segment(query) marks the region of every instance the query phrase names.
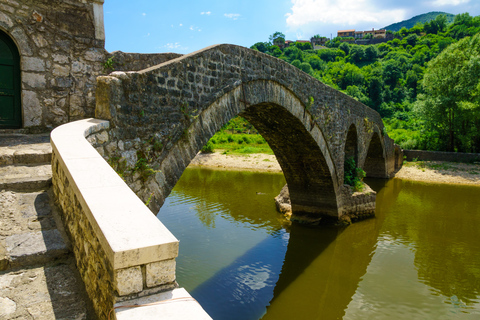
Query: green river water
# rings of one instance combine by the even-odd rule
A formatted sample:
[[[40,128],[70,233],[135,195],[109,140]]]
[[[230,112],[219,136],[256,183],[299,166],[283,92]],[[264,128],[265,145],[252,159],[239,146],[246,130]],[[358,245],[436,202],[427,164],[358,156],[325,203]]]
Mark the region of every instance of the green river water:
[[[345,227],[320,227],[314,228],[289,224],[276,212],[273,200],[285,183],[283,174],[228,171],[188,168],[159,212],[158,217],[180,241],[180,252],[177,262],[177,280],[180,286],[186,288],[192,295],[215,320],[349,319],[480,319],[480,187],[426,184],[399,180],[367,180],[368,184],[377,192],[376,217]]]

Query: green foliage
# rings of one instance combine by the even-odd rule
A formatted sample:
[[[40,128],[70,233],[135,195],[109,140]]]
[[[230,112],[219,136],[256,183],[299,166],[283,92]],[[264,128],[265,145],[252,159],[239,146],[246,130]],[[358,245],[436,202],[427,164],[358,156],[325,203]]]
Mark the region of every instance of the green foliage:
[[[285,41],[285,34],[284,34],[281,32],[277,31],[269,37],[270,42],[274,45],[279,46],[280,46],[284,45]]]
[[[437,58],[445,53],[467,36],[476,36],[480,33],[480,16],[474,18],[467,13],[452,16],[438,11],[412,18],[411,25],[405,24],[395,30],[395,38],[387,42],[366,46],[348,43],[342,38],[335,38],[326,42],[327,48],[316,50],[304,49],[300,42],[283,49],[272,45],[273,38],[285,36],[279,32],[273,34],[269,42],[260,42],[252,46],[258,50],[282,59],[332,87],[341,90],[352,97],[379,112],[388,127],[388,134],[404,148],[416,148],[434,150],[480,151],[480,139],[477,134],[480,130],[479,89],[475,87],[478,82],[477,63],[479,54],[471,53],[475,45],[470,41],[472,47],[451,54],[450,72],[444,76],[438,76],[436,82],[429,76]],[[448,113],[445,108],[448,98],[456,101],[454,113]],[[455,79],[455,91],[445,89],[444,79]],[[450,142],[450,128],[444,124],[452,117],[451,130],[454,136]],[[440,98],[434,92],[450,92]],[[466,63],[460,68],[458,62]],[[442,89],[434,90],[435,86]],[[312,38],[321,38],[317,35]]]
[[[237,116],[224,125],[209,141],[205,147],[205,151],[202,148],[202,152],[214,152],[216,150],[222,150],[222,154],[233,153],[239,154],[252,153],[260,153],[273,154],[273,152],[266,141],[248,121],[241,117]]]
[[[202,147],[201,152],[204,153],[212,153],[216,150],[214,148],[214,143],[212,141],[208,141],[207,144]]]
[[[115,70],[113,66],[115,62],[113,56],[111,56],[103,63],[104,71],[106,72],[110,72]]]
[[[153,175],[157,172],[156,171],[150,167],[149,161],[146,155],[143,151],[137,151],[137,161],[133,169],[134,174],[135,173],[139,173],[141,179],[144,183],[148,178],[149,176]]]
[[[471,38],[468,37],[450,46],[428,64],[423,80],[423,90],[425,94],[420,95],[416,105],[416,112],[424,121],[426,130],[435,133],[443,142],[437,148],[449,151],[480,152],[480,80],[479,76],[480,72],[480,33]]]
[[[353,187],[354,191],[362,191],[364,186],[362,181],[366,174],[364,170],[356,166],[354,157],[349,157],[345,159],[344,166],[344,183]]]

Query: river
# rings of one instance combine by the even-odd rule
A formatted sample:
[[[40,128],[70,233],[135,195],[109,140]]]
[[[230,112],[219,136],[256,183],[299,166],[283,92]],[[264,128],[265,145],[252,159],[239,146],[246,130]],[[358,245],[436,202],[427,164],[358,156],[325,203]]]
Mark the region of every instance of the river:
[[[187,168],[157,216],[180,241],[180,252],[177,261],[177,280],[180,286],[186,288],[192,295],[215,320],[350,319],[480,319],[480,187],[426,184],[395,179],[366,181],[377,193],[376,217],[345,227],[311,227],[292,225],[276,212],[273,199],[286,182],[281,173],[263,173]]]

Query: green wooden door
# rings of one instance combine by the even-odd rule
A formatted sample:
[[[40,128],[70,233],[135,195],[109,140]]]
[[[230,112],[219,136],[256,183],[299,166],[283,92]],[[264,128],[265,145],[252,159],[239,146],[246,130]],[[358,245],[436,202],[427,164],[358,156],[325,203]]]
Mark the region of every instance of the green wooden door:
[[[20,128],[22,125],[20,94],[20,78],[19,53],[14,43],[7,35],[0,31],[0,128]]]

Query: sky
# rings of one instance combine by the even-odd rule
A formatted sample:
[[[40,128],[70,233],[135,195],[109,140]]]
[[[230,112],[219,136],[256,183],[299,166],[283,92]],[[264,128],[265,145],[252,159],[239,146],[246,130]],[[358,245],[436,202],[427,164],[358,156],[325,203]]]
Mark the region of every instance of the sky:
[[[328,37],[335,37],[338,30],[352,29],[361,30],[379,29],[393,23],[408,19],[416,15],[433,11],[440,11],[455,14],[468,12],[473,16],[480,15],[480,0],[295,0],[243,0],[239,1],[219,0],[104,0],[104,14],[106,37],[106,49],[110,52],[118,50],[126,52],[153,53],[174,52],[183,54],[193,52],[214,44],[227,43],[248,47],[258,42],[268,41],[270,35],[277,31],[284,33],[287,40],[308,40],[315,34]]]

